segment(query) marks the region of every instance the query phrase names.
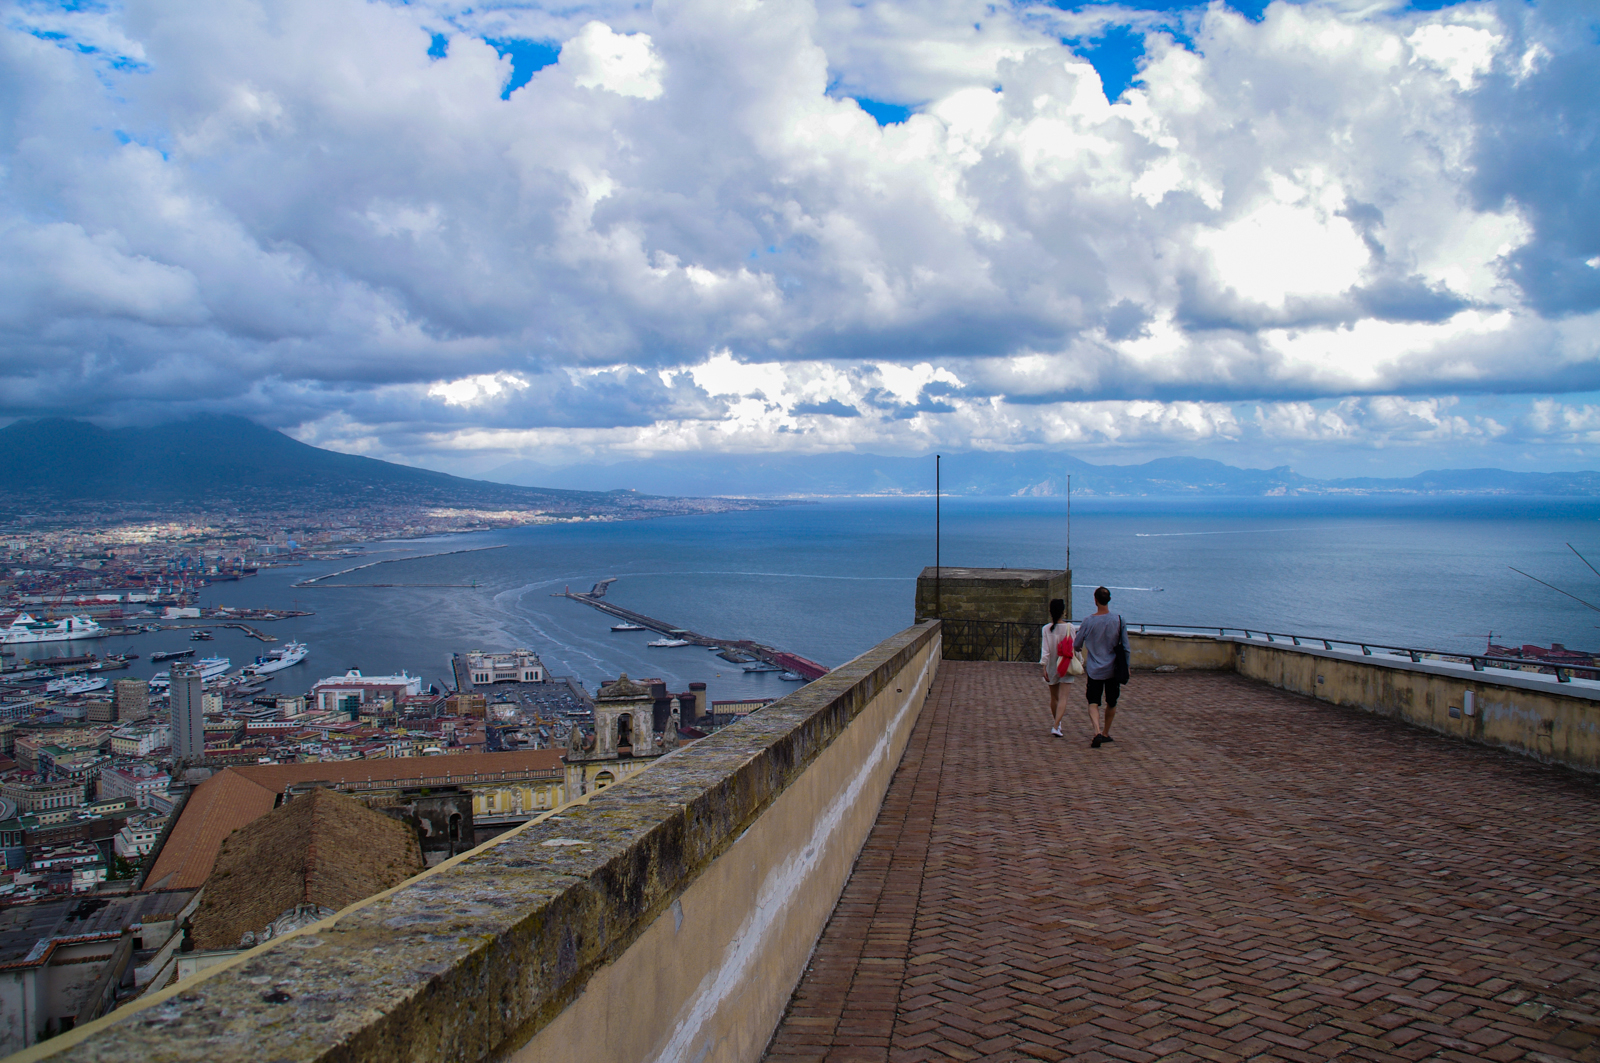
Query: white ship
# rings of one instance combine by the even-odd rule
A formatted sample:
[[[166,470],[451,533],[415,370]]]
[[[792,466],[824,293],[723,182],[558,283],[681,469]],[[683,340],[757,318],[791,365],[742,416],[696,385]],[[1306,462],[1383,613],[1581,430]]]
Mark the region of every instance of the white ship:
[[[227,672],[231,665],[231,660],[227,658],[216,657],[200,658],[193,665],[200,670],[202,680],[208,681]],[[156,673],[149,681],[152,688],[170,686],[170,672],[165,671]]]
[[[670,648],[686,646],[691,644],[688,640],[663,638],[648,642],[646,646],[657,648]]]
[[[253,664],[247,665],[242,670],[244,675],[267,675],[290,667],[303,661],[308,654],[308,649],[304,643],[290,642],[283,647],[270,651],[266,655],[258,656]]]
[[[97,637],[104,633],[104,628],[91,618],[83,616],[74,616],[57,621],[37,620],[28,614],[24,613],[17,616],[8,628],[0,632],[0,644],[17,644],[65,641]]]
[[[68,676],[50,680],[46,685],[46,692],[51,693],[59,693],[65,696],[73,696],[104,688],[107,684],[107,680],[102,677]]]
[[[614,632],[625,632],[642,631],[646,630],[645,626],[626,622],[617,624],[611,626],[610,630]]]

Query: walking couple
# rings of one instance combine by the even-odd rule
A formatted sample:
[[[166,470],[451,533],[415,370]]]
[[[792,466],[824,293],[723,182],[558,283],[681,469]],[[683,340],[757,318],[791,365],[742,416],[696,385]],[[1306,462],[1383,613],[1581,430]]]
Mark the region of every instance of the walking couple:
[[[1112,740],[1110,732],[1122,684],[1128,680],[1129,647],[1125,625],[1120,616],[1109,611],[1111,592],[1102,585],[1093,592],[1098,611],[1075,626],[1063,620],[1065,602],[1055,598],[1049,603],[1051,622],[1041,630],[1041,662],[1045,681],[1049,686],[1053,724],[1051,735],[1062,737],[1061,723],[1067,708],[1061,688],[1072,681],[1068,662],[1078,651],[1084,655],[1083,668],[1087,676],[1086,691],[1090,720],[1095,732],[1090,745],[1096,749]]]

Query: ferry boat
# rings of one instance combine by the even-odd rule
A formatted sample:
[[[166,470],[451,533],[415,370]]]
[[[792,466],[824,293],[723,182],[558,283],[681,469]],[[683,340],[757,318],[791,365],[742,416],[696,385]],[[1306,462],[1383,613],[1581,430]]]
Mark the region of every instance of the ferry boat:
[[[244,675],[267,675],[290,667],[303,661],[308,654],[308,649],[304,643],[290,642],[283,647],[270,651],[266,655],[258,656],[253,664],[247,665],[242,670]]]
[[[657,648],[672,648],[686,646],[691,644],[689,640],[679,639],[662,638],[648,642],[646,646]]]
[[[611,626],[610,630],[614,632],[626,632],[641,631],[648,630],[642,625],[627,623],[622,623]]]
[[[19,644],[64,641],[98,637],[105,631],[96,621],[86,616],[73,616],[57,621],[37,620],[26,612],[18,615],[8,628],[0,632],[0,644]]]
[[[231,666],[231,660],[227,658],[215,657],[198,659],[194,664],[200,671],[202,680],[207,681],[226,673]],[[152,687],[161,687],[170,686],[170,672],[160,672],[151,677],[150,683]]]
[[[104,688],[107,684],[107,680],[102,677],[70,676],[48,682],[46,686],[47,692],[58,692],[67,697],[79,695]]]

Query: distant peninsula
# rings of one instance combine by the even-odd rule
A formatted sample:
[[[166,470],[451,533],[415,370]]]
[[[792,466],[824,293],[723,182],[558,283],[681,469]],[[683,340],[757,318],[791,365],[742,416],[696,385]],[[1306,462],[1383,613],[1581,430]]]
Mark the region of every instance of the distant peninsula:
[[[1549,496],[1600,497],[1600,472],[1523,473],[1494,469],[1437,470],[1402,478],[1319,479],[1298,474],[1287,466],[1265,469],[1241,468],[1213,460],[1182,457],[1163,458],[1136,465],[1096,465],[1060,451],[1037,450],[1009,452],[945,452],[942,489],[949,495],[1050,497],[1065,495],[1069,474],[1074,495],[1086,497],[1192,497]],[[693,495],[714,489],[720,494],[754,497],[804,497],[933,493],[933,457],[896,457],[866,454],[759,455],[676,455],[670,460],[554,466],[512,462],[490,471],[491,477],[513,483],[539,482],[556,488],[577,483],[608,488],[650,483],[653,489]]]

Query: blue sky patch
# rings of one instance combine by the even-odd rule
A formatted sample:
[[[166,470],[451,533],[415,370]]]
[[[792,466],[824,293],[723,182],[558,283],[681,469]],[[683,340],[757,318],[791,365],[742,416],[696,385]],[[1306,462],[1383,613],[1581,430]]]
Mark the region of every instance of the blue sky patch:
[[[1125,25],[1108,27],[1104,35],[1087,43],[1067,41],[1077,54],[1091,63],[1100,76],[1107,99],[1114,103],[1138,76],[1138,61],[1144,56],[1144,39],[1142,34]]]
[[[431,43],[426,55],[433,59],[441,59],[446,57],[448,52],[449,40],[445,34],[433,33],[431,39]]]
[[[508,99],[513,92],[527,84],[537,71],[558,62],[561,47],[556,43],[518,39],[485,39],[501,56],[510,58],[512,62],[512,74],[501,94],[501,99]]]
[[[914,112],[913,107],[879,101],[864,97],[854,97],[857,104],[881,126],[885,126],[905,122]]]

